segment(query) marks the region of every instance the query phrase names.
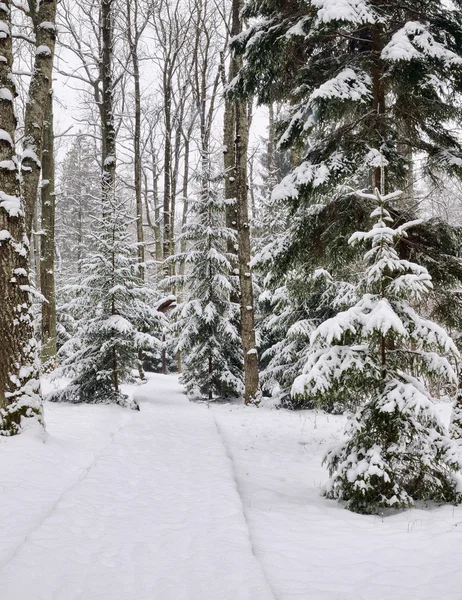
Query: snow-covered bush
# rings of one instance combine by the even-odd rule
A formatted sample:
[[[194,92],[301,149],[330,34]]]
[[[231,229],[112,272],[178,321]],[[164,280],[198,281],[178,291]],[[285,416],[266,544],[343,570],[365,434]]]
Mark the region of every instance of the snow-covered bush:
[[[395,247],[416,222],[409,222],[392,229],[389,204],[399,196],[399,192],[383,196],[376,190],[376,196],[364,195],[371,199],[376,198],[377,207],[371,215],[375,222],[370,232],[356,232],[350,239],[351,244],[365,244],[371,246],[365,255],[366,268],[360,289],[360,298],[353,306],[322,323],[311,335],[311,350],[302,375],[296,379],[292,392],[295,397],[307,394],[329,402],[333,397],[354,396],[363,403],[349,424],[347,441],[327,454],[326,461],[331,477],[325,493],[328,497],[346,500],[348,508],[359,512],[374,513],[382,509],[407,507],[419,500],[454,502],[459,498],[456,488],[456,474],[459,469],[457,450],[435,411],[430,392],[425,388],[424,379],[442,378],[455,383],[457,377],[446,357],[458,355],[454,343],[440,326],[419,316],[411,304],[432,289],[431,279],[425,268],[399,257]]]

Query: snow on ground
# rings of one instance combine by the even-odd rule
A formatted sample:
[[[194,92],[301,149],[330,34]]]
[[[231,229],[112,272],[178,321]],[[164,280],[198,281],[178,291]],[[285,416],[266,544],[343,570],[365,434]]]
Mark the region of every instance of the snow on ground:
[[[355,515],[321,496],[320,487],[328,477],[320,463],[324,451],[341,436],[345,419],[308,411],[296,413],[235,405],[188,404],[175,377],[152,376],[147,384],[134,390],[141,412],[106,406],[46,405],[47,434],[44,439],[31,432],[15,438],[0,440],[0,600],[394,600],[462,600],[462,509],[448,506],[376,517]]]
[[[415,509],[388,516],[363,516],[346,511],[337,502],[321,497],[321,486],[327,481],[327,472],[321,465],[322,458],[329,447],[337,443],[343,432],[345,419],[314,411],[290,412],[227,405],[213,408],[223,438],[230,451],[255,553],[260,562],[278,600],[440,600],[462,600],[462,507],[445,506],[422,510]],[[442,405],[441,411],[447,419],[449,405]]]
[[[154,378],[134,394],[141,406],[140,413],[107,406],[46,406],[49,435],[45,444],[26,436],[12,440],[1,440],[0,491],[0,528],[3,545],[0,566],[0,599],[6,600],[273,600],[272,595],[259,564],[252,553],[248,531],[229,460],[214,421],[205,408],[187,402],[174,378]],[[99,428],[105,441],[96,440]],[[106,412],[110,423],[103,422]]]

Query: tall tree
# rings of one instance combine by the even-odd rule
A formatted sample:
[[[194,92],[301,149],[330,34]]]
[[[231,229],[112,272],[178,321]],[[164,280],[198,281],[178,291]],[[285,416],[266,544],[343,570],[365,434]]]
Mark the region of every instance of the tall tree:
[[[0,111],[1,117],[0,140],[0,288],[2,292],[2,304],[0,312],[0,435],[13,435],[21,430],[27,420],[40,419],[42,414],[36,343],[34,338],[29,279],[28,245],[24,204],[21,197],[18,160],[15,151],[16,118],[13,104],[16,92],[12,74],[13,65],[11,25],[11,10],[14,2],[6,0],[0,3],[0,85]]]
[[[453,342],[441,327],[417,313],[410,303],[424,297],[432,288],[431,277],[426,269],[409,260],[400,259],[396,249],[399,242],[417,222],[408,222],[393,228],[392,207],[402,192],[383,195],[377,190],[375,195],[366,195],[376,205],[371,215],[372,226],[369,231],[357,232],[349,239],[350,244],[366,247],[364,257],[365,269],[358,288],[358,301],[349,308],[320,324],[311,337],[311,346],[304,372],[295,381],[292,392],[295,397],[309,395],[322,403],[345,395],[354,398],[360,407],[351,419],[347,439],[327,455],[326,460],[331,477],[327,496],[347,501],[347,507],[358,512],[375,513],[385,508],[401,508],[410,506],[419,500],[458,502],[456,474],[460,468],[456,446],[452,442],[434,407],[432,396],[425,383],[439,378],[453,383],[458,379],[447,358],[459,356]]]
[[[133,138],[134,152],[134,182],[135,188],[137,237],[138,243],[138,255],[140,266],[140,276],[144,281],[145,275],[145,254],[143,220],[143,201],[142,178],[142,157],[141,138],[142,116],[140,62],[139,50],[141,37],[149,19],[139,13],[141,13],[139,0],[126,0],[127,38],[132,66],[132,73],[134,89],[134,134]]]
[[[259,388],[258,363],[258,354],[256,346],[254,301],[251,258],[250,224],[248,202],[247,159],[249,136],[249,104],[237,96],[226,101],[224,118],[226,187],[225,194],[228,199],[235,199],[235,216],[228,211],[228,225],[234,226],[237,231],[237,266],[239,273],[240,325],[241,337],[244,355],[244,367],[245,385],[244,398],[246,404],[255,403],[257,399]],[[231,36],[235,37],[241,35],[243,25],[241,13],[243,6],[242,0],[233,0],[232,7]],[[234,84],[235,79],[242,66],[242,58],[234,52],[230,58],[229,79],[230,85]]]
[[[57,348],[56,335],[56,305],[55,282],[55,211],[56,200],[55,187],[54,134],[53,117],[53,96],[50,89],[46,116],[44,124],[44,135],[42,161],[41,208],[41,229],[43,234],[41,238],[40,289],[44,300],[42,304],[41,337],[42,348],[41,352],[42,364],[54,367]]]
[[[224,224],[227,202],[220,197],[217,190],[219,181],[211,175],[210,163],[202,160],[201,191],[199,198],[191,203],[192,221],[186,226],[183,236],[189,244],[185,254],[175,256],[176,260],[186,264],[185,286],[186,302],[178,308],[178,317],[173,326],[178,335],[176,350],[185,354],[182,380],[190,397],[210,399],[241,395],[243,391],[242,370],[242,355],[238,330],[235,326],[238,305],[230,300],[234,286],[233,279],[230,275],[231,269],[230,256],[227,252],[227,242],[236,240],[235,231]]]
[[[63,362],[62,369],[73,376],[69,386],[49,396],[52,401],[66,401],[76,403],[114,403],[136,409],[137,405],[121,391],[121,382],[133,380],[132,370],[139,367],[139,350],[160,352],[159,332],[162,326],[162,314],[155,309],[156,297],[152,289],[148,288],[139,277],[137,245],[132,242],[129,227],[132,222],[124,209],[124,200],[112,195],[104,197],[104,216],[96,217],[93,227],[94,250],[89,252],[82,262],[82,273],[75,278],[73,286],[74,296],[67,310],[77,309],[81,316],[75,337],[68,342],[73,350]]]
[[[23,191],[25,203],[26,231],[30,234],[36,208],[38,187],[40,180],[45,118],[48,106],[50,91],[52,87],[52,75],[56,37],[56,16],[57,0],[28,0],[29,14],[32,19],[35,36],[35,54],[33,70],[29,88],[25,114],[23,150],[21,168],[23,180]]]
[[[438,168],[453,169],[461,163],[461,145],[454,131],[447,125],[449,121],[460,117],[460,108],[453,102],[454,94],[460,90],[462,22],[460,12],[444,1],[412,0],[397,1],[365,0],[343,2],[341,8],[328,0],[292,2],[253,0],[246,4],[245,17],[258,18],[246,32],[235,41],[235,47],[244,54],[245,65],[240,74],[238,88],[245,93],[256,93],[261,102],[267,103],[278,97],[291,103],[288,114],[281,126],[280,144],[302,147],[308,138],[310,142],[302,154],[303,161],[285,181],[280,193],[290,197],[322,196],[327,188],[347,182],[366,184],[371,181],[380,190],[382,166],[387,172],[385,184],[406,186],[413,151],[423,153],[422,169],[427,172]]]
[[[102,185],[103,215],[105,210],[105,203],[115,194],[116,176],[116,131],[114,117],[114,83],[113,68],[114,36],[114,0],[101,0],[101,42],[100,67],[102,83],[101,127],[102,139]]]

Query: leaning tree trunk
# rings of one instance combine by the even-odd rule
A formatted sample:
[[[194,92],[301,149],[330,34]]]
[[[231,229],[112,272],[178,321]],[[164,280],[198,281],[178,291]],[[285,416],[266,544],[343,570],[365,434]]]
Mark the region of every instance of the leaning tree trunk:
[[[48,104],[49,93],[52,87],[52,75],[56,36],[56,12],[57,0],[42,0],[38,2],[29,0],[30,11],[32,16],[36,41],[35,46],[35,59],[26,108],[24,127],[24,148],[22,160],[23,193],[25,204],[26,231],[29,236],[32,230],[33,220],[37,199],[38,186],[40,178],[44,130],[43,127]]]
[[[42,303],[41,340],[42,344],[41,353],[42,363],[46,368],[53,369],[56,365],[56,320],[55,273],[55,173],[54,150],[53,103],[53,97],[51,91],[49,96],[47,113],[44,126],[44,137],[42,159],[41,213],[41,228],[43,232],[41,239],[41,247],[40,276],[41,292],[45,300]]]
[[[225,167],[227,171],[225,191],[227,198],[236,198],[236,219],[232,214],[228,214],[228,224],[237,228],[238,244],[238,268],[239,272],[241,320],[240,326],[244,359],[244,368],[245,388],[244,397],[246,405],[257,401],[259,383],[258,364],[258,355],[256,347],[253,286],[251,266],[251,246],[248,201],[247,170],[247,162],[249,127],[249,122],[247,110],[247,103],[239,98],[234,98],[226,103],[225,110]],[[240,14],[242,9],[242,0],[233,0],[232,11],[232,37],[238,35],[242,30],[242,23]],[[229,80],[232,81],[242,66],[242,58],[234,54],[231,58]]]
[[[0,283],[1,297],[0,320],[0,435],[13,435],[20,431],[26,418],[42,421],[42,415],[36,343],[34,338],[29,281],[29,254],[24,213],[19,184],[19,173],[14,141],[16,124],[13,102],[16,93],[12,75],[13,64],[11,26],[11,0],[3,0],[0,4],[0,68],[0,114],[1,118],[0,141]]]

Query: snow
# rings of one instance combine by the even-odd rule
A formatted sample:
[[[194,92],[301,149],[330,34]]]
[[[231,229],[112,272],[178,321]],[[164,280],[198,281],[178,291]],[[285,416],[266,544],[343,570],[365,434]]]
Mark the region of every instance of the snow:
[[[44,440],[34,429],[14,438],[0,439],[0,505],[0,587],[4,600],[266,600],[460,600],[460,556],[462,507],[441,506],[376,517],[355,515],[320,494],[328,475],[320,463],[325,452],[340,441],[346,419],[313,411],[292,412],[232,404],[210,405],[188,403],[175,376],[153,375],[144,387],[126,386],[125,392],[134,394],[141,407],[140,413],[114,406],[45,404],[48,432]],[[437,408],[448,421],[450,404],[440,404]]]
[[[318,8],[317,21],[321,23],[328,23],[334,21],[344,21],[355,24],[377,23],[378,19],[372,10],[367,1],[363,0],[312,0],[312,5]]]
[[[386,60],[397,61],[401,60],[408,61],[415,59],[419,60],[428,57],[440,60],[448,66],[462,64],[462,58],[447,48],[435,39],[422,23],[409,21],[402,28],[393,35],[390,41],[385,47],[382,52],[382,58]]]
[[[19,197],[8,194],[0,190],[0,208],[2,208],[7,212],[10,217],[16,217],[21,214],[21,202]]]
[[[52,55],[52,53],[50,49],[47,45],[41,45],[36,48],[36,55],[38,56],[47,57],[51,57]]]
[[[310,96],[310,102],[319,98],[324,99],[330,99],[334,98],[340,100],[365,101],[371,98],[372,93],[371,89],[372,85],[371,79],[367,73],[361,72],[356,72],[350,68],[346,68],[333,78],[320,85]]]
[[[11,440],[1,440],[3,459],[0,466],[1,489],[0,589],[5,600],[201,600],[274,600],[259,564],[253,555],[247,526],[233,476],[232,466],[211,413],[205,407],[188,403],[175,377],[157,376],[134,394],[142,409],[139,413],[107,406],[46,405],[46,417],[49,433],[44,444],[40,439],[24,436]]]

